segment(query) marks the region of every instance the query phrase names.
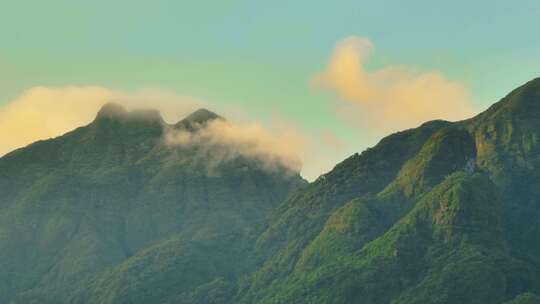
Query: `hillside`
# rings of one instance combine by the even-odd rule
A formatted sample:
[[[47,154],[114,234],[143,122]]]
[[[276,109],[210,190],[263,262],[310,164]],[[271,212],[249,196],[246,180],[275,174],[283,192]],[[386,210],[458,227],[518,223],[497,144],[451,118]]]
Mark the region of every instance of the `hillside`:
[[[164,134],[171,130],[196,132],[211,120],[223,118],[206,110],[197,111],[174,126],[165,124],[157,111],[141,110],[130,112],[115,104],[106,104],[92,123],[57,138],[38,142],[8,154],[0,159],[0,266],[0,303],[118,303],[122,302],[137,303],[161,302],[215,280],[233,280],[253,267],[249,255],[252,245],[268,214],[292,191],[305,184],[297,173],[284,168],[272,171],[266,170],[257,160],[240,156],[217,163],[208,152],[218,147],[208,147],[204,144],[169,146],[164,143]],[[169,293],[173,286],[177,291]]]
[[[455,123],[436,121],[385,138],[376,146],[346,160],[303,190],[299,191],[278,208],[269,227],[257,240],[257,250],[267,258],[261,268],[240,284],[235,300],[245,303],[495,303],[533,301],[540,292],[540,175],[540,79],[536,79],[515,90],[485,112],[471,119]]]
[[[201,142],[188,145],[167,145],[164,139],[170,130],[195,134],[212,121],[225,119],[203,108],[174,125],[166,125],[156,111],[128,112],[116,105],[106,105],[92,123],[60,137],[36,143],[0,158],[0,249],[0,303],[66,303],[261,304],[355,304],[540,304],[540,77],[521,86],[477,116],[460,122],[434,121],[385,137],[376,145],[337,164],[334,169],[308,184],[285,166],[271,169],[258,159],[238,155],[218,162],[212,158],[221,148]]]

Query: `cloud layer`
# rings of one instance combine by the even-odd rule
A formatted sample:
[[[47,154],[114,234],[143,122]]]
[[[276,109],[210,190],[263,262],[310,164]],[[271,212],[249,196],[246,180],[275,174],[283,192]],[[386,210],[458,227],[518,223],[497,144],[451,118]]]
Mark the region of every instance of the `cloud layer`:
[[[385,132],[414,127],[423,122],[435,119],[458,120],[471,116],[473,112],[467,89],[461,83],[450,80],[438,71],[419,72],[409,67],[401,66],[389,66],[373,71],[368,71],[365,66],[369,57],[374,51],[374,44],[368,38],[352,36],[341,41],[336,46],[326,70],[314,77],[313,82],[317,87],[335,91],[340,98],[348,103],[342,110],[346,115],[370,129]]]
[[[154,108],[160,110],[164,115],[164,119],[168,121],[174,121],[189,113],[202,104],[191,97],[180,96],[161,90],[150,89],[138,91],[133,93],[113,90],[97,86],[69,86],[56,88],[44,87],[37,87],[30,89],[14,100],[4,105],[0,105],[0,156],[17,148],[22,147],[36,141],[61,135],[75,128],[86,124],[92,121],[100,107],[107,102],[113,101],[122,104],[128,108]]]
[[[131,92],[120,91],[98,86],[68,86],[66,87],[36,87],[28,90],[14,100],[0,107],[0,156],[17,148],[23,147],[33,142],[58,136],[91,122],[101,107],[108,102],[120,103],[128,109],[145,108],[159,109],[165,121],[174,123],[199,108],[208,106],[203,102],[187,96],[181,96],[162,90],[148,89]],[[301,157],[305,154],[306,139],[292,126],[281,123],[275,123],[266,128],[258,123],[239,124],[222,120],[217,120],[195,133],[181,132],[167,132],[165,140],[170,145],[191,145],[204,143],[206,147],[219,149],[207,149],[215,163],[209,165],[215,165],[219,162],[229,160],[240,155],[260,160],[266,167],[272,169],[285,167],[298,173],[302,166]]]

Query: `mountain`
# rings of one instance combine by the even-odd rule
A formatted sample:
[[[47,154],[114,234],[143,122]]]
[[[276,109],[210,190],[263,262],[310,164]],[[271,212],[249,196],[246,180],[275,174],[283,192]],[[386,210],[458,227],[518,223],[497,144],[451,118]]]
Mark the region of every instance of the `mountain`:
[[[239,284],[235,303],[394,303],[539,303],[540,285],[540,113],[540,79],[536,79],[513,91],[486,111],[471,119],[453,123],[441,121],[428,122],[417,128],[391,135],[372,148],[351,157],[288,199],[274,213],[267,229],[257,240],[256,251],[266,259],[260,268]]]
[[[235,158],[211,159],[224,148],[197,141],[188,145],[171,145],[165,140],[178,131],[183,141],[223,117],[202,108],[175,125],[166,125],[156,111],[129,112],[114,104],[105,106],[91,124],[55,139],[38,142],[0,158],[0,270],[0,303],[50,303],[263,304],[308,303],[357,304],[540,304],[540,78],[520,86],[483,113],[460,122],[434,121],[383,138],[378,144],[337,164],[334,169],[308,184],[287,168],[270,169],[258,159],[235,154]]]
[[[307,183],[296,173],[284,168],[269,171],[257,160],[239,155],[218,163],[208,152],[219,147],[209,147],[202,143],[191,145],[169,145],[164,141],[165,133],[178,131],[195,133],[206,124],[221,117],[207,110],[199,110],[175,125],[167,125],[156,110],[127,111],[117,104],[106,104],[99,112],[93,122],[57,138],[38,142],[8,154],[0,159],[0,303],[161,303],[216,282],[228,284],[253,268],[254,263],[248,256],[268,214],[293,191]]]

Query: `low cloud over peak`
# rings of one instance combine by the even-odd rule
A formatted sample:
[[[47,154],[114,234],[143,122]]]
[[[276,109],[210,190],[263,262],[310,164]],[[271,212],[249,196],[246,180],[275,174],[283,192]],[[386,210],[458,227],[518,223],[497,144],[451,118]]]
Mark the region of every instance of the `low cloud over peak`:
[[[104,104],[111,102],[117,103],[129,109],[144,108],[152,108],[159,109],[163,114],[166,121],[175,121],[203,105],[201,102],[187,96],[180,96],[163,90],[149,89],[132,92],[119,91],[97,86],[67,86],[65,87],[35,87],[28,90],[14,100],[4,105],[0,105],[0,151],[0,156],[15,149],[29,144],[35,141],[58,136],[72,130],[77,127],[88,124],[95,118],[98,111]]]
[[[183,147],[196,146],[208,149],[202,151],[206,158],[211,160],[210,169],[222,162],[231,160],[239,156],[259,160],[264,167],[271,170],[287,169],[299,173],[302,167],[300,156],[304,152],[305,140],[290,130],[278,130],[274,133],[257,123],[243,124],[232,123],[223,119],[214,119],[203,124],[196,128],[169,128],[165,135],[165,143],[172,147],[178,146]]]
[[[30,89],[14,100],[0,107],[0,156],[36,141],[56,137],[100,118],[125,118],[139,115],[155,117],[161,121],[160,111],[165,121],[172,123],[184,118],[175,125],[164,123],[166,143],[172,146],[202,144],[209,148],[208,152],[216,163],[239,156],[243,156],[259,160],[269,169],[285,168],[298,173],[302,166],[301,158],[304,154],[306,141],[293,127],[276,124],[266,128],[258,123],[239,124],[225,120],[220,116],[204,108],[206,104],[187,96],[181,96],[162,90],[142,90],[135,92],[125,92],[97,86],[68,86],[66,87],[37,87]],[[141,108],[160,110],[141,110]]]

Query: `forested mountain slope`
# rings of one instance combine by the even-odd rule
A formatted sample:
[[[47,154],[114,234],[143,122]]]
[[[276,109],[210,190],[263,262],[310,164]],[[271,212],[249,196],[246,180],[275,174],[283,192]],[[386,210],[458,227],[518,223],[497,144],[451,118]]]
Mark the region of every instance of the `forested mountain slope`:
[[[259,160],[239,155],[217,163],[204,143],[177,147],[164,144],[164,136],[172,130],[194,134],[221,117],[203,109],[174,125],[166,125],[155,111],[128,112],[115,105],[105,106],[92,124],[55,139],[39,142],[0,158],[0,281],[0,303],[106,303],[225,304],[240,303],[427,304],[534,304],[539,303],[540,287],[540,78],[518,88],[478,116],[459,122],[433,121],[383,138],[376,146],[346,159],[329,172],[308,185],[296,173],[283,167],[271,168]]]
[[[233,280],[253,267],[249,252],[269,213],[293,190],[305,184],[298,174],[285,168],[267,170],[258,160],[240,156],[218,163],[208,150],[224,148],[200,144],[171,146],[164,142],[165,131],[196,132],[213,120],[222,118],[206,110],[197,111],[174,126],[165,125],[157,111],[127,111],[115,104],[106,104],[92,123],[57,138],[38,142],[4,156],[0,160],[0,303],[160,303],[218,279]]]
[[[376,146],[346,160],[303,190],[296,193],[278,208],[268,228],[258,239],[257,250],[267,258],[262,266],[239,285],[235,301],[247,303],[493,303],[533,301],[540,292],[540,116],[540,79],[535,79],[514,91],[483,113],[471,119],[455,123],[436,121],[385,138]]]

